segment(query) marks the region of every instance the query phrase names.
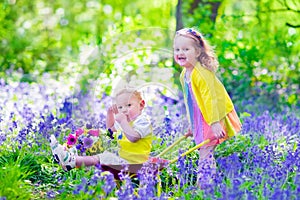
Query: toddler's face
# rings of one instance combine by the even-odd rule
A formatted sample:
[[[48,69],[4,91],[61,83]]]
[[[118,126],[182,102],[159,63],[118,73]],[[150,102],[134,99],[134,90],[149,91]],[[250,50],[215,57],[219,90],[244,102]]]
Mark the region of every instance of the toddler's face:
[[[118,111],[119,112],[124,114],[125,115],[126,115],[128,122],[135,120],[141,113],[143,108],[144,108],[143,100],[141,100],[135,96],[130,93],[122,93],[116,97],[116,103]]]
[[[188,68],[193,68],[198,60],[198,56],[200,55],[200,49],[196,49],[195,45],[195,41],[191,38],[186,37],[182,36],[178,35],[180,36],[176,36],[174,40],[174,58],[177,63],[181,66]]]

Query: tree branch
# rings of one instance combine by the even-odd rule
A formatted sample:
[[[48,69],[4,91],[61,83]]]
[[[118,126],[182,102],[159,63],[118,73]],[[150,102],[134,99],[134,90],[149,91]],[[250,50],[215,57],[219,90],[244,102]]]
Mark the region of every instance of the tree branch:
[[[296,28],[300,28],[300,25],[293,25],[287,22],[286,21],[286,25],[289,27]]]

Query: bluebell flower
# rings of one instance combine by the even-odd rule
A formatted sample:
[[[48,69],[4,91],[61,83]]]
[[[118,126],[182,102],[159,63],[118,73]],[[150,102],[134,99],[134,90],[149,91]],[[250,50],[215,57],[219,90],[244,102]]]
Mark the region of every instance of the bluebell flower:
[[[47,191],[46,197],[49,199],[55,199],[56,195],[56,192],[52,190],[48,190],[50,191]]]

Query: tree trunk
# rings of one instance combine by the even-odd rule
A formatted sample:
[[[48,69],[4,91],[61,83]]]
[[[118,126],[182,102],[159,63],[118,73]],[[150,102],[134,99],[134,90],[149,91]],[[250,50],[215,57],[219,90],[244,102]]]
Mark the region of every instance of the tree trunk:
[[[178,0],[178,3],[176,7],[176,31],[182,29],[183,27],[182,17],[181,6],[182,4],[182,0]]]

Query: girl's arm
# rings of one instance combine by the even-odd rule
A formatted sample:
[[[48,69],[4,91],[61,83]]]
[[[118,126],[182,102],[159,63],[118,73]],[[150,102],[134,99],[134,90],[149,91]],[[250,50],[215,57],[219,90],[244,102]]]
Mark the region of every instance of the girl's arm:
[[[118,122],[127,138],[130,142],[137,142],[140,138],[141,140],[141,138],[140,134],[133,129],[130,125],[127,120],[127,118],[123,113],[119,113],[117,114],[116,114],[115,118],[117,122]]]

